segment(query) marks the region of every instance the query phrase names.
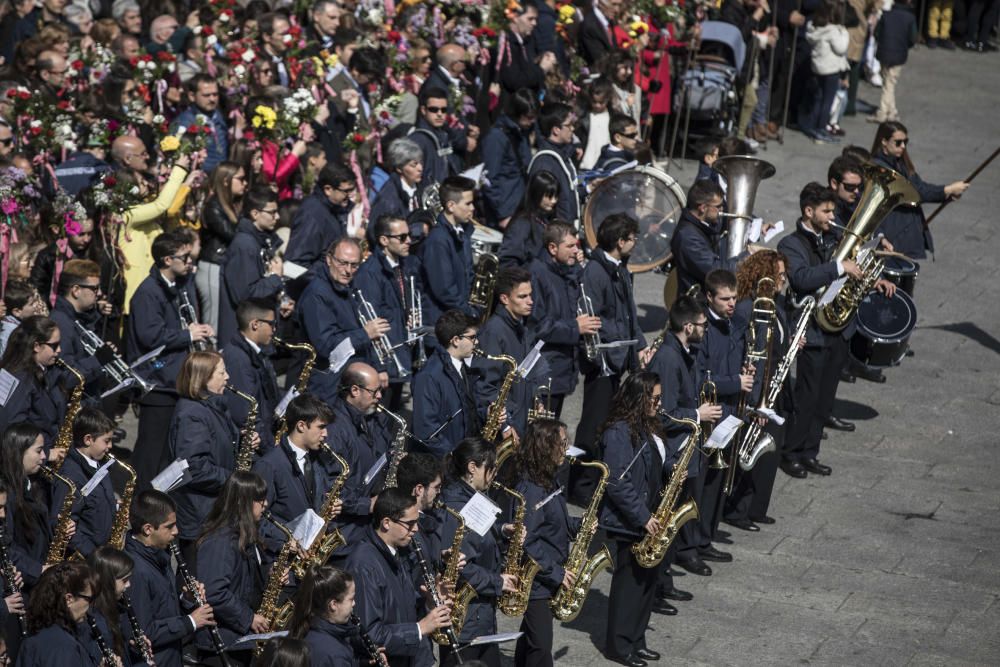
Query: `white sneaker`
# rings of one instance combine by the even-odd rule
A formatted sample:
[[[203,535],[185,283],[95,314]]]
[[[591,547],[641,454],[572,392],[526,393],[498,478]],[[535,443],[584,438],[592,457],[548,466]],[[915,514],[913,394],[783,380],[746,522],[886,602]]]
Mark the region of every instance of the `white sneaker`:
[[[878,72],[873,72],[870,78],[869,82],[872,86],[880,88],[883,86],[883,80],[881,76]]]

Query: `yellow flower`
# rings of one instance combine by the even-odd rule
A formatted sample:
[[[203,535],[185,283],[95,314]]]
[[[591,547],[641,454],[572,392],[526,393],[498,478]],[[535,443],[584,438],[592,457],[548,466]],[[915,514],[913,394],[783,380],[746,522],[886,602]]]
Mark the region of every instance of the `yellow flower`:
[[[160,148],[164,153],[171,152],[178,150],[180,146],[180,140],[175,135],[168,135],[161,140],[160,144]]]
[[[253,127],[258,128],[260,127],[262,123],[262,119],[259,115],[255,115],[252,119],[252,123]]]
[[[559,10],[559,21],[564,24],[572,24],[575,16],[575,8],[571,5],[568,4],[560,6]]]

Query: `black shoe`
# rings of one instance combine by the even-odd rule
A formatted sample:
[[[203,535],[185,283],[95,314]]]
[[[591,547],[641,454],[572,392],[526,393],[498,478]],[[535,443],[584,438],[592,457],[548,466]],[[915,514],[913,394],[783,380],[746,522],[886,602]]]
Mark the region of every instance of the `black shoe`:
[[[825,422],[825,427],[840,431],[848,432],[852,432],[856,430],[856,425],[850,422],[843,420],[831,415]]]
[[[951,51],[956,49],[954,42],[949,39],[939,39],[937,44],[940,48]]]
[[[857,376],[867,381],[875,383],[886,383],[886,377],[880,369],[870,368],[861,368],[856,371]]]
[[[752,521],[758,524],[767,525],[772,525],[776,523],[776,519],[766,515],[762,517],[751,517]]]
[[[828,439],[828,435],[824,429],[821,434],[821,440],[825,440]]]
[[[820,463],[814,458],[801,461],[801,466],[810,472],[824,476],[830,475],[832,471],[831,467]]]
[[[997,46],[988,42],[980,42],[981,47],[983,52],[997,52],[1000,48]]]
[[[660,659],[661,655],[657,652],[653,650],[646,648],[635,651],[635,655],[643,659],[652,661],[656,661]]]
[[[625,657],[619,658],[608,655],[607,658],[612,662],[630,667],[645,667],[649,664],[635,653],[633,653]]]
[[[845,368],[841,372],[840,377],[840,381],[846,383],[855,383],[856,379],[855,375],[850,371]]]
[[[967,41],[960,45],[960,48],[967,51],[979,51],[977,42],[971,41]]]
[[[733,558],[731,553],[721,551],[712,546],[707,547],[707,548],[699,550],[699,556],[704,560],[723,563],[732,562]]]
[[[936,49],[938,45],[938,40],[934,38],[928,38],[925,43],[926,47],[930,49]]]
[[[759,532],[760,528],[752,520],[745,518],[729,520],[724,518],[725,523],[726,523],[742,530],[753,532]]]
[[[802,464],[796,461],[782,461],[779,466],[781,470],[791,477],[801,479],[807,477],[807,471]]]
[[[699,556],[688,560],[678,560],[675,564],[679,567],[687,571],[687,572],[701,576],[709,576],[713,573],[711,569]]]
[[[669,616],[676,616],[678,613],[678,609],[662,598],[654,600],[652,608],[652,612]]]
[[[668,589],[664,589],[659,592],[659,597],[665,600],[684,602],[692,600],[694,596],[689,592],[684,591],[674,588],[676,587],[671,587]]]
[[[908,348],[905,353],[906,358],[907,357],[913,357],[915,356],[915,352],[912,348]]]

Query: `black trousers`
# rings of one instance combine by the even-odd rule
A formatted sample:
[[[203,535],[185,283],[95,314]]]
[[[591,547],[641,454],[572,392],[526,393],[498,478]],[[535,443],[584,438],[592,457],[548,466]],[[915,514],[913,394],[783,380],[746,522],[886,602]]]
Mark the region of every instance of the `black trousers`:
[[[710,546],[722,516],[724,507],[723,490],[727,469],[712,469],[708,465],[712,457],[706,457],[704,470],[705,478],[705,483],[700,501],[698,501],[699,510],[700,550]],[[734,446],[733,442],[728,446]]]
[[[599,445],[597,438],[597,431],[607,418],[612,400],[620,382],[620,376],[614,375],[602,378],[597,370],[585,375],[582,412],[575,436],[575,445],[586,452],[586,460],[600,459]],[[592,496],[599,474],[591,467],[573,466],[570,473],[570,497],[576,499],[588,499]]]
[[[520,631],[525,633],[518,639],[515,650],[515,666],[520,667],[552,667],[554,663],[552,654],[553,640],[553,628],[554,620],[549,605],[550,599],[530,600],[522,620]]]
[[[677,550],[676,561],[688,561],[697,558],[699,550],[711,544],[709,539],[707,544],[703,543],[703,539],[700,519],[691,519],[680,528],[680,533],[675,540]],[[703,491],[706,481],[704,466],[706,461],[702,461],[703,467],[701,474],[693,478],[689,477],[684,481],[684,492],[681,502],[686,502],[687,498],[694,499],[698,507],[701,516]],[[695,456],[702,456],[696,452]]]
[[[769,422],[764,428],[764,432],[772,436],[776,444],[776,451],[762,454],[750,472],[737,469],[732,493],[727,500],[724,513],[726,519],[731,521],[752,518],[760,518],[766,516],[769,506],[784,438],[785,427]]]
[[[784,459],[790,461],[801,461],[818,457],[824,424],[831,415],[842,368],[846,362],[848,354],[847,341],[840,335],[824,335],[826,345],[822,347],[806,347],[799,353],[794,394],[795,412],[787,435],[786,446],[782,453]]]
[[[613,546],[615,565],[610,590],[606,637],[606,652],[609,658],[623,658],[638,650],[646,648],[645,633],[651,614],[661,567],[643,568],[637,563],[631,551],[632,541],[615,538]]]
[[[168,434],[177,399],[175,394],[154,389],[140,401],[139,416],[136,441],[130,464],[136,469],[138,480],[138,491],[149,490],[154,477],[171,462],[168,447]]]
[[[553,394],[548,398],[549,408],[553,413],[556,419],[561,419],[562,411],[566,394],[561,394],[557,395]]]
[[[465,663],[474,660],[478,660],[489,667],[500,667],[501,662],[499,645],[494,643],[493,644],[470,646],[466,646],[461,649],[460,656]],[[443,645],[440,649],[440,663],[441,667],[452,667],[459,664],[453,650],[449,647]]]

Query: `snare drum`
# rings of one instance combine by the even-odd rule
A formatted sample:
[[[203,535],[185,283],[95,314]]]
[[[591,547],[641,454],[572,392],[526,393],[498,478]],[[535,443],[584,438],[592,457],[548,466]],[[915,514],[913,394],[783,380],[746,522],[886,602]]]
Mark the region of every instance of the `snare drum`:
[[[898,365],[905,355],[908,347],[908,340],[916,323],[916,308],[910,296],[898,288],[891,299],[876,291],[869,293],[862,301],[859,307],[857,317],[857,330],[850,342],[850,349],[852,356],[867,367],[882,368]]]
[[[893,256],[887,256],[883,258],[884,268],[882,277],[897,285],[897,287],[905,292],[912,297],[914,294],[915,283],[919,272],[919,264],[905,257]]]

